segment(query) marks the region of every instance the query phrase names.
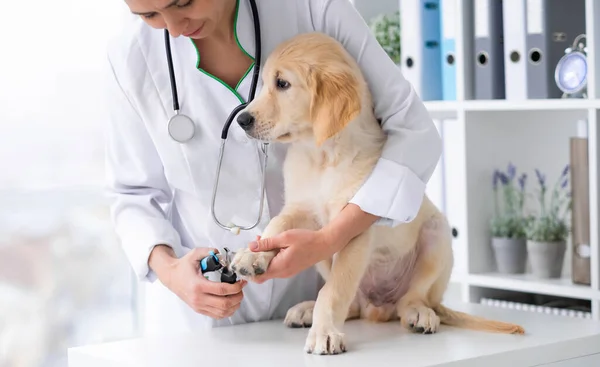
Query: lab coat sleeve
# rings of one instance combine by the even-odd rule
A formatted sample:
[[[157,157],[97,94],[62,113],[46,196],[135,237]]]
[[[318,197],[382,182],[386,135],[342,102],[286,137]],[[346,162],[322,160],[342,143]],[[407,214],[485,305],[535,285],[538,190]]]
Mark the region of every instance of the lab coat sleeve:
[[[148,261],[149,254],[156,245],[162,244],[170,246],[179,258],[184,254],[179,235],[165,215],[165,211],[172,199],[172,193],[163,172],[163,166],[151,139],[141,119],[121,86],[109,60],[108,67],[106,98],[109,119],[106,132],[106,173],[108,194],[113,200],[111,207],[111,216],[118,239],[138,279],[152,282],[156,280],[156,274],[149,268]]]
[[[425,193],[426,184],[432,175],[441,156],[442,150],[441,138],[424,105],[410,83],[403,76],[399,68],[382,48],[366,23],[349,0],[311,0],[313,4],[313,18],[316,30],[326,34],[338,40],[357,61],[367,81],[373,96],[375,113],[388,137],[381,156],[373,171],[351,201],[364,211],[381,217],[376,223],[391,226],[411,221],[417,215]]]

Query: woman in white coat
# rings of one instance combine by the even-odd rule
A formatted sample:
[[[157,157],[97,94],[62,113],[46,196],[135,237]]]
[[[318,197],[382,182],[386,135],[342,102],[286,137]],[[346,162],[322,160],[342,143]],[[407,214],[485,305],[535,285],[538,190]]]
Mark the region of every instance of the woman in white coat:
[[[411,221],[420,206],[426,184],[433,172],[441,153],[440,137],[423,104],[412,87],[380,46],[349,0],[256,0],[260,22],[263,62],[277,44],[299,33],[319,31],[336,38],[356,58],[372,89],[376,111],[389,138],[375,170],[351,202],[331,225],[319,231],[296,231],[262,242],[254,242],[271,218],[277,214],[283,203],[281,168],[286,146],[270,144],[265,203],[262,219],[258,226],[237,236],[214,224],[210,208],[223,124],[234,107],[247,100],[252,77],[255,49],[253,19],[249,0],[124,0],[134,18],[108,49],[108,106],[110,113],[107,140],[108,187],[113,198],[112,213],[117,235],[138,279],[146,283],[145,332],[152,333],[194,331],[200,328],[259,321],[284,317],[288,308],[301,301],[316,298],[320,281],[312,265],[346,245],[350,239],[371,225],[391,225]],[[227,141],[216,201],[216,214],[222,221],[245,225],[254,223],[259,207],[261,176],[261,153],[258,143],[248,139],[238,124],[232,123]],[[228,247],[234,251],[250,244],[265,247],[287,247],[259,282],[228,284],[205,279],[198,271],[198,260],[207,255],[209,249]],[[167,130],[167,123],[174,113],[163,33],[164,28],[169,30],[181,112],[191,117],[195,124],[195,136],[183,144],[172,140]]]

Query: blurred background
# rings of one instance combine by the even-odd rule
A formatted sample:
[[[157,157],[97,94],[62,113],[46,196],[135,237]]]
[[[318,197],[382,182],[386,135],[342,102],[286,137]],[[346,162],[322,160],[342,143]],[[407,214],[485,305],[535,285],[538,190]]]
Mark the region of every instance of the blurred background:
[[[67,365],[66,354],[67,347],[131,337],[137,335],[136,284],[112,230],[104,187],[103,126],[105,122],[102,83],[106,42],[119,30],[113,25],[127,13],[123,0],[29,0],[25,1],[2,1],[0,28],[0,147],[0,277],[0,367],[62,367]]]

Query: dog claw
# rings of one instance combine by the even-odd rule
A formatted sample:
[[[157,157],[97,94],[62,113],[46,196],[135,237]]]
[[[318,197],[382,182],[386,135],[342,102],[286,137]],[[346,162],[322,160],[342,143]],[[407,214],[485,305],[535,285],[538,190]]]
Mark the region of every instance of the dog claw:
[[[347,351],[344,339],[343,334],[335,331],[315,331],[314,325],[310,331],[305,344],[305,350],[307,353],[319,355],[335,355],[343,353]]]
[[[272,253],[268,252],[252,252],[245,248],[244,250],[237,252],[230,265],[231,270],[242,277],[251,278],[265,273],[268,266],[272,258]]]

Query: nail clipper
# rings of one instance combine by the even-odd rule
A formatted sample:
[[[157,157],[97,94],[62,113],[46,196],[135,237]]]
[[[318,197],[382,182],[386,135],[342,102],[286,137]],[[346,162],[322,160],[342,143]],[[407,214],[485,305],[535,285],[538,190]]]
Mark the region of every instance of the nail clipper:
[[[229,265],[235,253],[230,251],[227,247],[224,248],[225,256],[216,254],[212,251],[210,251],[209,255],[204,258],[200,261],[200,267],[202,274],[209,272],[214,272],[216,271],[220,273],[220,281],[226,283],[233,284],[237,281],[237,277],[235,273],[229,269]]]

